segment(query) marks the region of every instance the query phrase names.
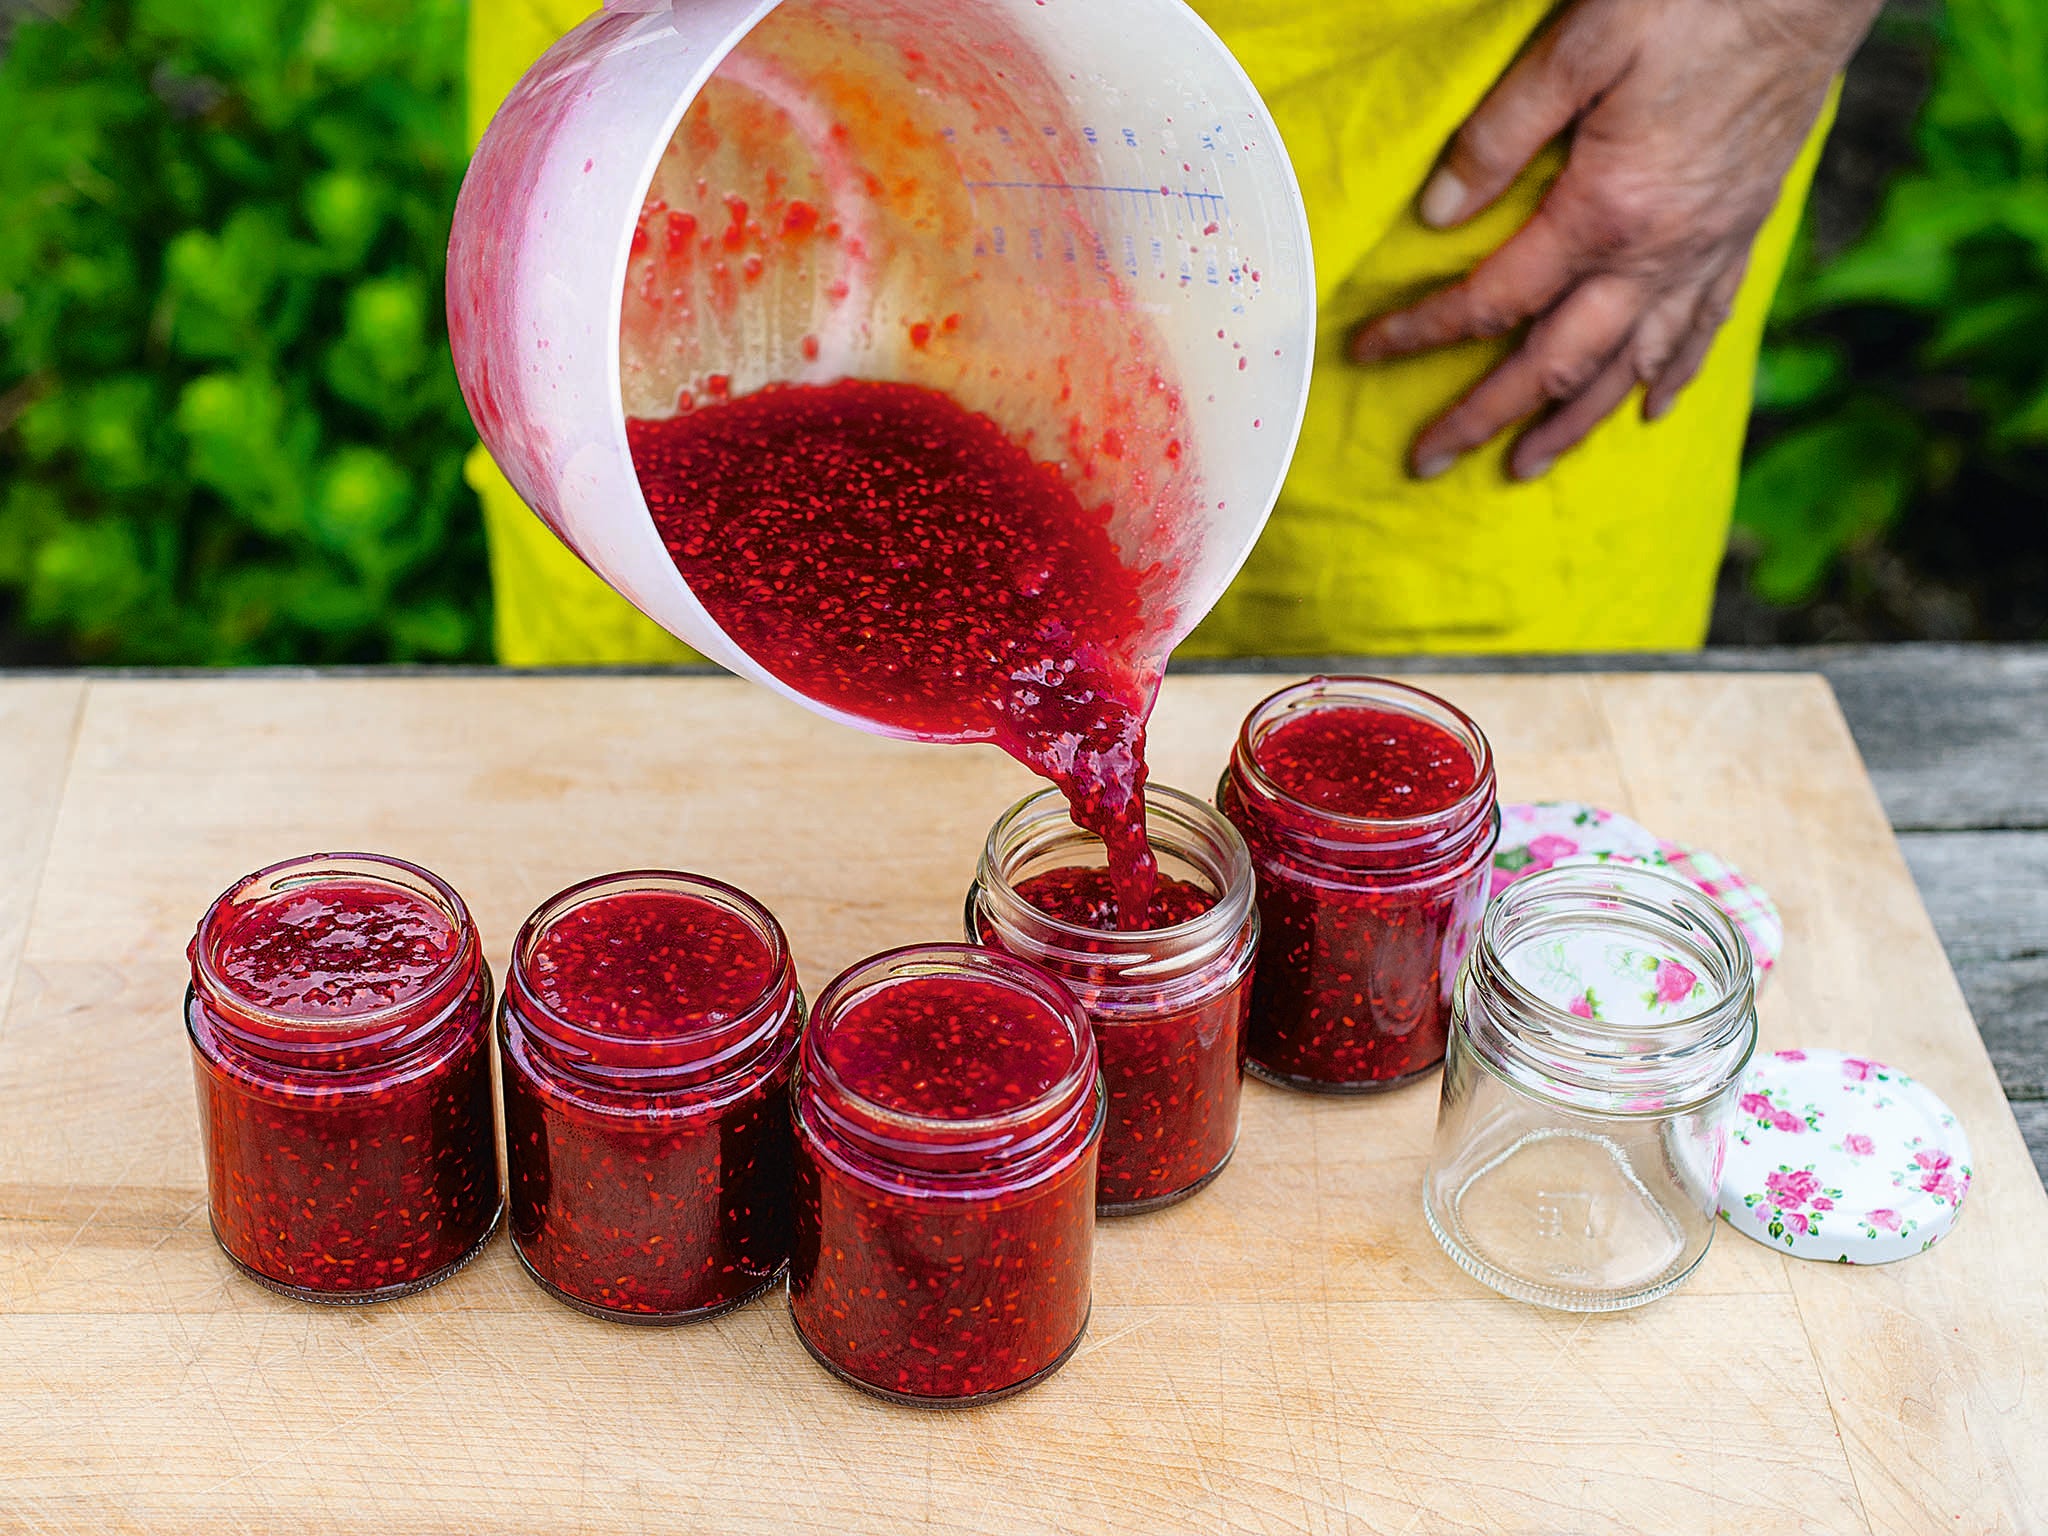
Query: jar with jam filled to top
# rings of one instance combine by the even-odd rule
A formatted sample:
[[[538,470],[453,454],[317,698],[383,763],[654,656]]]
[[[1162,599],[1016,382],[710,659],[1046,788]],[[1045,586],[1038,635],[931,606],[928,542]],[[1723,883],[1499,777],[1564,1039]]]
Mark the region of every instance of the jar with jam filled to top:
[[[802,1045],[795,1099],[797,1138],[796,1245],[790,1271],[790,1312],[801,1342],[835,1375],[875,1395],[914,1405],[958,1407],[1020,1392],[1060,1368],[1080,1342],[1090,1311],[1097,1152],[1105,1113],[1094,1036],[1078,1004],[1055,977],[1033,965],[977,946],[935,945],[890,952],[850,968],[821,993]]]
[[[450,1275],[484,1246],[499,1220],[501,1201],[488,1044],[492,983],[475,925],[460,897],[440,878],[404,861],[370,854],[331,854],[289,860],[252,874],[225,892],[206,913],[190,946],[191,982],[185,1003],[205,1149],[212,1228],[226,1254],[247,1274],[284,1294],[319,1302],[369,1302],[415,1293]]]
[[[1218,806],[1243,834],[1255,865],[1263,927],[1252,1006],[1248,1068],[1278,1085],[1328,1093],[1360,1093],[1391,1087],[1435,1068],[1445,1056],[1451,987],[1478,930],[1500,825],[1492,752],[1483,732],[1463,711],[1421,690],[1377,678],[1320,678],[1282,690],[1255,707],[1244,724],[1218,793]]]
[[[721,882],[682,873],[643,871],[593,879],[555,896],[531,916],[515,943],[500,1022],[511,1227],[515,1251],[530,1275],[559,1300],[593,1315],[625,1322],[675,1323],[716,1315],[766,1291],[784,1271],[789,1251],[793,1140],[787,1094],[804,1011],[789,946],[776,919],[754,899]]]

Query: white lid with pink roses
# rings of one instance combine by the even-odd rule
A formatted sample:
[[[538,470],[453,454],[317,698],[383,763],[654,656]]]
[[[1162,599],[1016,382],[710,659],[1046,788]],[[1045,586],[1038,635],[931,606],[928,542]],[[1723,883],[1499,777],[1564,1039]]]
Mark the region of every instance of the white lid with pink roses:
[[[1720,1214],[1743,1234],[1795,1257],[1828,1262],[1882,1264],[1923,1252],[1951,1230],[1971,1182],[1968,1140],[1952,1111],[1925,1085],[1881,1063],[1835,1050],[1782,1051],[1757,1057],[1745,1078],[1733,1116],[1720,1194]]]

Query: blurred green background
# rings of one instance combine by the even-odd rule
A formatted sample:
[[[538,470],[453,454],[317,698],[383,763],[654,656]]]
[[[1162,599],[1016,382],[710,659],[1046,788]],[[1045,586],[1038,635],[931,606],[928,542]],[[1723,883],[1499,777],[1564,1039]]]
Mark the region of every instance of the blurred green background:
[[[312,663],[489,660],[488,583],[480,525],[459,465],[473,437],[447,357],[440,298],[445,235],[462,169],[462,0],[0,0],[0,659],[0,663]],[[1766,354],[1736,534],[1714,623],[1717,641],[2048,638],[2048,0],[1894,3],[1857,65]]]

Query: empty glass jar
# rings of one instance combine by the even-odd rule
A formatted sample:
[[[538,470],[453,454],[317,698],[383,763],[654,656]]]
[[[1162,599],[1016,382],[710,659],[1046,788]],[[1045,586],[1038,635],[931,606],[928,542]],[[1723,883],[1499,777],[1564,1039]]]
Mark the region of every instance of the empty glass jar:
[[[1473,1276],[1508,1296],[1565,1310],[1604,1311],[1639,1305],[1676,1288],[1702,1260],[1711,1242],[1731,1109],[1756,1040],[1753,963],[1748,947],[1720,907],[1695,887],[1656,869],[1609,864],[1559,867],[1526,878],[1494,900],[1457,988],[1435,1145],[1424,1185],[1425,1214],[1449,1255]]]

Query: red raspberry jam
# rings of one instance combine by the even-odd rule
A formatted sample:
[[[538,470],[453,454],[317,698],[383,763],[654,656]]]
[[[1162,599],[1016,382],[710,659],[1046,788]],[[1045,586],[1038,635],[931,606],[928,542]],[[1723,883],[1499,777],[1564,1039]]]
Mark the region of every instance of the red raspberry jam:
[[[966,911],[969,938],[1045,966],[1076,995],[1093,1025],[1109,1103],[1095,1188],[1098,1214],[1127,1214],[1175,1203],[1202,1188],[1222,1171],[1236,1144],[1258,926],[1252,866],[1242,838],[1216,811],[1178,791],[1155,785],[1146,791],[1149,836],[1163,867],[1143,929],[1124,929],[1098,840],[1074,827],[1053,791],[1026,799],[992,829]]]
[[[531,1275],[556,1298],[595,1316],[642,1323],[688,1322],[735,1307],[772,1286],[789,1259],[792,1142],[787,1093],[804,1012],[788,944],[776,920],[752,898],[718,882],[681,873],[639,872],[592,880],[553,897],[529,919],[516,942],[499,1025],[514,1249]]]
[[[1145,728],[1163,672],[1162,613],[1145,599],[1145,574],[1126,566],[1110,536],[1108,507],[1085,507],[1055,466],[1041,464],[993,423],[938,392],[912,385],[849,380],[823,386],[781,385],[658,420],[629,420],[628,438],[645,498],[671,558],[713,620],[750,656],[804,696],[896,735],[996,742],[1066,793],[1076,819],[1106,841],[1125,903],[1142,912],[1153,871],[1139,799],[1145,776]]]
[[[1018,960],[975,947],[939,945],[891,952],[851,968],[824,991],[802,1045],[795,1099],[797,1138],[796,1244],[790,1271],[790,1311],[800,1337],[820,1363],[854,1385],[893,1401],[937,1406],[967,1405],[1023,1390],[1058,1368],[1078,1344],[1089,1314],[1096,1160],[1104,1114],[1095,1042],[1080,1008],[1054,977]]]
[[[1284,689],[1258,706],[1247,719],[1219,791],[1220,809],[1244,834],[1256,870],[1263,929],[1250,1024],[1249,1068],[1277,1084],[1326,1092],[1364,1092],[1395,1084],[1435,1067],[1445,1054],[1451,994],[1460,962],[1472,944],[1485,903],[1488,865],[1500,829],[1491,749],[1477,725],[1442,699],[1398,684],[1369,678],[1331,678]]]
[[[340,853],[293,860],[250,875],[219,898],[205,915],[189,948],[193,979],[185,1005],[206,1154],[212,1229],[231,1260],[264,1285],[309,1301],[366,1302],[408,1294],[444,1279],[482,1247],[497,1223],[501,1205],[487,1040],[492,987],[474,924],[459,897],[436,877],[400,860]]]

